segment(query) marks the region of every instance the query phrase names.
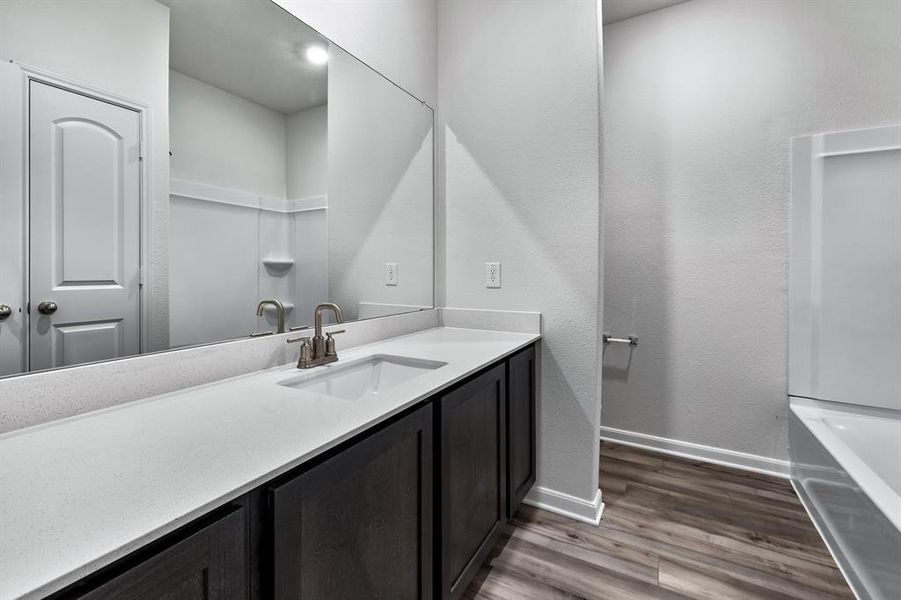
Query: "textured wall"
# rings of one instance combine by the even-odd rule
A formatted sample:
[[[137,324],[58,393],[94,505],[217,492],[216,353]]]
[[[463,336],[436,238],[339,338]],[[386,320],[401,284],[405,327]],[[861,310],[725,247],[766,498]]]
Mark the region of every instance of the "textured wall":
[[[357,302],[433,306],[433,112],[345,52],[333,48],[330,52],[328,130],[328,240],[329,296],[345,310],[345,318],[357,319]],[[398,286],[385,285],[385,262],[398,262]]]
[[[341,219],[348,218],[346,227],[329,230],[329,245],[341,255],[330,257],[330,293],[345,309],[349,318],[355,318],[359,301],[433,306],[432,281],[432,229],[421,229],[420,217],[428,212],[428,220],[431,224],[433,199],[431,182],[415,204],[416,221],[392,239],[370,231],[372,223],[388,224],[397,217],[398,202],[386,202],[387,197],[409,196],[411,187],[420,188],[426,184],[419,175],[427,162],[431,164],[431,133],[423,133],[418,147],[407,158],[407,164],[417,163],[405,172],[397,172],[395,157],[376,154],[375,161],[363,161],[366,174],[359,180],[337,175],[346,168],[332,164],[339,155],[330,142],[340,136],[354,155],[341,158],[350,162],[365,159],[366,140],[375,142],[366,124],[357,133],[364,132],[358,144],[344,133],[329,131],[329,225],[337,228]],[[437,0],[276,0],[277,3],[354,56],[417,97],[434,106],[436,99]],[[384,262],[399,262],[399,287],[393,288],[384,285]],[[347,203],[333,204],[336,192],[341,196],[367,199],[357,212]],[[355,240],[353,248],[365,248],[361,251],[341,251],[338,245],[351,235]],[[337,110],[351,110],[364,117],[368,107],[349,104]],[[329,86],[333,86],[335,63],[345,63],[339,53],[330,66]],[[333,119],[334,106],[329,106],[330,127],[338,121]],[[394,214],[379,211],[380,207],[390,207]],[[379,108],[371,105],[369,114],[378,114]],[[367,193],[366,184],[371,186],[377,197]],[[397,185],[397,190],[382,189],[389,184]],[[388,167],[380,178],[375,170]],[[388,125],[377,117],[374,125]],[[338,216],[343,206],[348,210],[343,216]]]
[[[542,311],[544,336],[542,347],[538,485],[588,501],[597,493],[598,386],[599,172],[597,11],[595,1],[472,2],[449,0],[439,3],[439,125],[440,129],[439,186],[444,188],[443,224],[446,240],[446,306]],[[502,261],[502,289],[486,289],[484,282],[485,261]]]
[[[606,328],[613,333],[636,333],[642,341],[630,358],[625,347],[609,347],[605,357],[602,425],[774,458],[786,459],[786,374],[789,159],[790,137],[817,132],[882,125],[901,120],[901,2],[876,0],[838,1],[691,0],[686,3],[604,27],[605,87]]]

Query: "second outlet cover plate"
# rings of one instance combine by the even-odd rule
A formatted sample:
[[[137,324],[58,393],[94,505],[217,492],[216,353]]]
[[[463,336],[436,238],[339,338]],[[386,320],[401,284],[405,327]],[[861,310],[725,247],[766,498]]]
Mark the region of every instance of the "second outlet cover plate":
[[[501,288],[501,262],[485,262],[485,282],[486,288]]]
[[[390,286],[398,286],[398,270],[397,263],[391,262],[393,263],[385,263],[385,285]]]

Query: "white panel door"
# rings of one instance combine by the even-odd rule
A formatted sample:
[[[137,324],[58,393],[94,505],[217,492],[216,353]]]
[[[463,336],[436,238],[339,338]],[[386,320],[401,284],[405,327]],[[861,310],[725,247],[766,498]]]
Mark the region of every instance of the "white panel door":
[[[140,115],[135,111],[32,80],[30,84],[29,183],[30,223],[30,369],[35,370],[114,358],[140,352]],[[41,313],[40,306],[51,301],[57,309],[50,314]]]
[[[789,394],[863,405],[901,408],[901,125],[818,135],[794,140],[793,153]]]

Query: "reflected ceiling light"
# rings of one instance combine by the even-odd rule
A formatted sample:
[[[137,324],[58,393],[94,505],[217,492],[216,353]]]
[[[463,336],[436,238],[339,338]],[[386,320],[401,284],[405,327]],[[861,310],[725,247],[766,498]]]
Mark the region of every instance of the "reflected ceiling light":
[[[328,52],[324,47],[317,45],[311,45],[306,48],[305,52],[305,56],[308,62],[314,65],[319,66],[325,65],[328,61]]]

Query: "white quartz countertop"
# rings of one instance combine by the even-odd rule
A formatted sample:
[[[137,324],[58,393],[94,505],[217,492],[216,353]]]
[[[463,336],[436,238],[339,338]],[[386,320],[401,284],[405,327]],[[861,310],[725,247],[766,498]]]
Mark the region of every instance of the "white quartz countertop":
[[[340,362],[300,372],[292,364],[187,389],[107,409],[0,435],[0,600],[41,597],[54,592],[254,488],[538,339],[539,335],[450,328],[436,328],[339,352]],[[440,361],[448,364],[362,401],[338,400],[278,385],[279,381],[305,374],[313,376],[351,360],[377,354],[384,354]]]

